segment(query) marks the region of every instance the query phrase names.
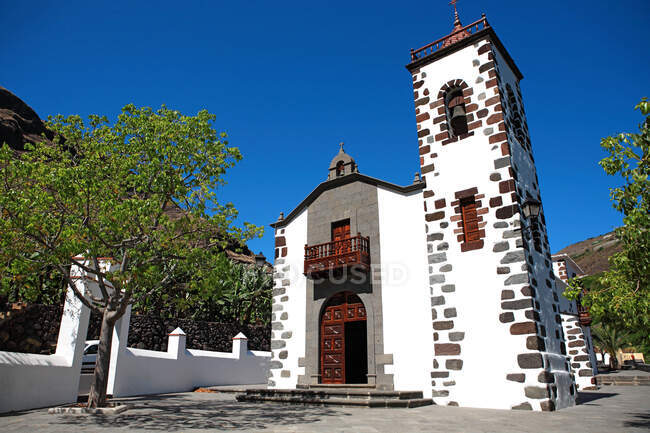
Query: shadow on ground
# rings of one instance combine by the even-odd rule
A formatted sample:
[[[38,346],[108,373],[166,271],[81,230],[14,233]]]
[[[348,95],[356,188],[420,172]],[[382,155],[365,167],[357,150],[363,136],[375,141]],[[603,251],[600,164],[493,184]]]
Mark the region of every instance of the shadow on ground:
[[[578,398],[575,402],[579,405],[590,403],[590,402],[604,398],[609,398],[618,395],[617,393],[612,393],[592,391],[593,392],[578,392]]]
[[[630,421],[625,421],[624,424],[625,427],[644,427],[650,429],[650,413],[628,413],[627,415],[634,417],[634,420]]]
[[[149,396],[145,398],[127,400],[135,406],[119,416],[103,415],[87,416],[61,415],[51,424],[68,425],[80,427],[134,428],[161,431],[169,431],[197,429],[263,429],[280,426],[311,423],[316,422],[327,416],[349,416],[350,414],[340,410],[335,411],[330,408],[298,405],[239,403],[234,400],[186,400],[173,395]]]

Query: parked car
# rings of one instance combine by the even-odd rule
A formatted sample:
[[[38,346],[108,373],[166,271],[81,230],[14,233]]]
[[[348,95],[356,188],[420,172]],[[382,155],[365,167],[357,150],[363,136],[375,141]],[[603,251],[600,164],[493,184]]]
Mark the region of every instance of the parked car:
[[[98,346],[99,340],[86,340],[83,354],[82,363],[82,372],[91,372],[94,368],[96,363],[98,350]]]

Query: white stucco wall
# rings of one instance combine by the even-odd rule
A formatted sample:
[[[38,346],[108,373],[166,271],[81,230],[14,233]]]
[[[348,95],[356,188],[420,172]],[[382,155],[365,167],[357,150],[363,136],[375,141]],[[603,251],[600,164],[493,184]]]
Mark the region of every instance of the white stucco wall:
[[[58,337],[56,354],[45,355],[5,352],[0,352],[0,413],[44,407],[76,402],[80,376],[81,362],[89,317],[89,310],[74,296],[72,289],[68,289]]]
[[[186,336],[179,327],[169,335],[167,352],[152,351],[126,347],[130,312],[121,318],[116,326],[113,336],[109,381],[107,392],[117,397],[190,391],[201,386],[266,384],[271,352],[248,351],[246,338],[242,333],[233,338],[233,348],[231,353],[186,349]]]
[[[422,390],[426,398],[431,396],[430,373],[433,354],[433,343],[431,337],[431,317],[427,267],[426,236],[422,219],[422,192],[418,191],[403,195],[378,186],[379,231],[381,240],[380,257],[380,264],[382,272],[382,295],[384,342],[384,352],[393,355],[393,365],[385,365],[385,373],[394,375],[394,387],[399,390]]]
[[[276,260],[274,267],[273,325],[272,334],[272,353],[271,370],[272,376],[269,382],[269,387],[282,388],[295,388],[299,376],[304,374],[304,367],[298,366],[298,359],[305,356],[306,293],[306,278],[303,273],[304,269],[304,246],[307,242],[307,230],[308,212],[306,208],[288,224],[276,232],[276,237],[284,236],[286,240],[287,255]],[[287,313],[288,318],[282,319],[282,313]],[[286,358],[280,356],[286,353]]]
[[[233,341],[232,353],[225,353],[185,349],[185,334],[170,337],[167,353],[126,347],[130,317],[130,308],[116,325],[113,336],[107,393],[117,396],[127,396],[157,393],[189,391],[199,386],[262,384],[266,382],[270,362],[271,352],[247,351],[247,340],[241,333]],[[4,352],[0,352],[0,413],[73,403],[77,401],[82,359],[90,312],[74,295],[69,287],[67,294],[58,337],[56,354],[48,356],[44,355]],[[74,266],[72,272],[79,291],[83,293],[87,291],[98,294],[99,290],[94,280],[84,278],[84,273]],[[182,330],[176,330],[171,334],[182,334]],[[101,262],[102,268],[108,266],[106,262]]]
[[[68,287],[57,341],[56,353],[52,355],[46,355],[4,352],[0,352],[0,413],[76,402],[78,392],[82,359],[90,314],[90,312],[74,294],[72,288]],[[79,292],[84,293],[88,292],[98,295],[100,290],[94,280],[85,278],[86,273],[76,266],[72,266],[71,275]],[[102,262],[100,266],[104,270],[109,264]],[[85,266],[92,266],[88,261]]]

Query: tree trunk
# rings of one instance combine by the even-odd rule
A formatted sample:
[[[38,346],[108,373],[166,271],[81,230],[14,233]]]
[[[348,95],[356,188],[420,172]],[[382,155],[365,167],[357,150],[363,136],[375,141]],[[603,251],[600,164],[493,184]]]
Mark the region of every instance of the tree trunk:
[[[610,370],[617,370],[618,366],[618,360],[616,356],[616,352],[613,352],[613,354],[610,353]]]
[[[90,389],[88,401],[88,407],[91,408],[101,407],[106,405],[106,393],[107,389],[113,332],[116,320],[110,320],[108,315],[116,311],[109,311],[107,306],[103,312],[98,348],[97,358],[94,370],[93,382]]]

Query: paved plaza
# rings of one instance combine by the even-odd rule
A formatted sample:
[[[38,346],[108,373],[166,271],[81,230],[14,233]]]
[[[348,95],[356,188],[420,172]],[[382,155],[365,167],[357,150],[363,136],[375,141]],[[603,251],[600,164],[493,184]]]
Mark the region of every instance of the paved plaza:
[[[586,432],[621,433],[646,432],[650,430],[650,386],[607,386],[600,390],[580,393],[581,403],[574,407],[551,413],[429,406],[412,409],[372,409],[244,403],[236,403],[233,394],[183,393],[123,399],[132,403],[135,407],[120,415],[108,416],[64,415],[48,415],[46,408],[11,414],[0,415],[0,431],[4,433],[23,432],[103,432],[124,431],[143,432],[170,431],[199,432],[205,431],[270,432],[451,432],[496,432],[501,433],[518,432]]]

